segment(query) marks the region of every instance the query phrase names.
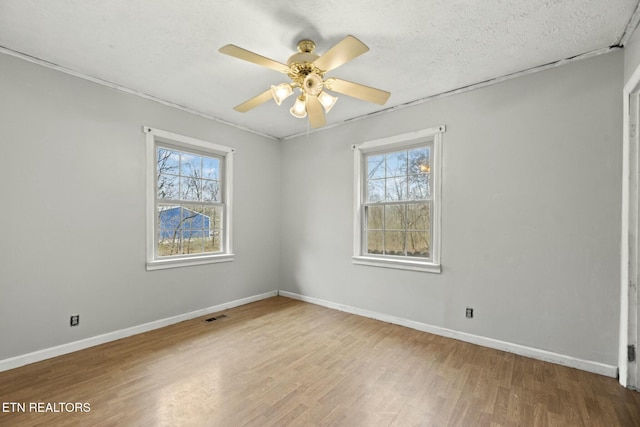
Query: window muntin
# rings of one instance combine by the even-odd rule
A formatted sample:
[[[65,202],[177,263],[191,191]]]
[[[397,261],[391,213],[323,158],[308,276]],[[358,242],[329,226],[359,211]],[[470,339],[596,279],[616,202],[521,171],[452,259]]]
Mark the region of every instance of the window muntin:
[[[220,145],[156,129],[144,127],[147,137],[147,216],[147,269],[150,270],[233,260],[231,245],[231,216],[232,166],[234,149]]]
[[[363,235],[365,242],[363,246],[367,254],[398,257],[410,257],[430,259],[431,237],[431,213],[432,206],[430,180],[432,144],[425,144],[414,148],[373,153],[363,156],[366,167],[365,183],[366,193],[363,208]]]

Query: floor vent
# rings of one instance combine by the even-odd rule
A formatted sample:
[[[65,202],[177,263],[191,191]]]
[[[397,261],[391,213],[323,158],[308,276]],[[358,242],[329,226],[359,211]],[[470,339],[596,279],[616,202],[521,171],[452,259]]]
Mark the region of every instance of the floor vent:
[[[208,318],[203,321],[208,322],[212,322],[216,320],[225,318],[228,317],[224,314],[222,314],[215,317]]]

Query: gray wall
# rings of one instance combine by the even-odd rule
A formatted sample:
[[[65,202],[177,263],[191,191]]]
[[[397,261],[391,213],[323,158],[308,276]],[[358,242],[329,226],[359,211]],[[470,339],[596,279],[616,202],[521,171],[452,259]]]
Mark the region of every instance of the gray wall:
[[[619,51],[457,95],[451,96],[284,142],[282,152],[281,289],[355,307],[611,365],[617,365],[619,306],[620,195],[623,53]],[[352,233],[353,173],[351,144],[439,125],[448,126],[443,140],[442,275],[352,265]],[[473,321],[464,318],[467,305],[476,308]]]
[[[627,63],[619,51],[583,61],[282,142],[274,141],[4,55],[0,55],[0,144],[2,148],[0,182],[2,236],[0,250],[0,360],[280,288],[286,290],[399,317],[613,365],[617,364],[621,143],[622,113],[620,96]],[[448,125],[444,140],[442,275],[352,265],[352,144],[442,124]],[[235,261],[230,263],[145,272],[145,154],[142,124],[235,147]],[[69,328],[69,314],[81,314],[81,326]],[[466,305],[476,308],[474,320],[463,319]]]
[[[2,201],[0,255],[0,360],[6,358],[184,313],[214,305],[278,289],[279,201],[279,143],[212,121],[5,55],[0,55],[0,197]],[[145,138],[142,125],[154,127],[235,147],[235,262],[149,272],[145,271]],[[80,327],[69,328],[69,315],[78,313],[81,317]]]

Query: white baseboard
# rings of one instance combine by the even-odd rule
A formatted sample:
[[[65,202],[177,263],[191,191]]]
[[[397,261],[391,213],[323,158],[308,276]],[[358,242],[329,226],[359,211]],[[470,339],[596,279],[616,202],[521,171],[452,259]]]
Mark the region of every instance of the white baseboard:
[[[0,360],[0,372],[80,350],[157,329],[170,325],[220,311],[268,298],[278,295],[278,291],[272,291],[266,293],[244,298],[171,317],[116,331],[45,349],[10,358],[2,360]]]
[[[617,376],[617,367],[597,362],[580,359],[574,357],[512,343],[449,329],[375,312],[341,304],[280,290],[278,294],[282,296],[361,316],[407,327],[429,333],[479,345],[565,366],[614,378]]]
[[[411,328],[418,330],[528,357],[615,378],[617,374],[617,367],[597,362],[580,359],[561,354],[453,330],[341,304],[280,290],[265,293],[213,306],[187,313],[104,334],[6,359],[0,361],[0,372],[51,358],[156,329],[209,314],[279,295],[341,311]]]

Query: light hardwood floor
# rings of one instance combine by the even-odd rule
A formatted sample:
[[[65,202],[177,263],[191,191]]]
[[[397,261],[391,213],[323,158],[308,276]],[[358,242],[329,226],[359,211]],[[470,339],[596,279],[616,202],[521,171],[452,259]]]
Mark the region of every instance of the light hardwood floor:
[[[422,425],[445,426],[547,426],[640,426],[640,393],[625,390],[613,379],[449,339],[281,297],[276,297],[224,311],[227,317],[207,324],[200,318],[9,371],[0,373],[0,402],[26,402],[26,412],[0,413],[0,426],[70,425],[103,426],[263,426],[274,425],[403,426]],[[30,403],[87,402],[91,412],[75,413],[28,412]]]

